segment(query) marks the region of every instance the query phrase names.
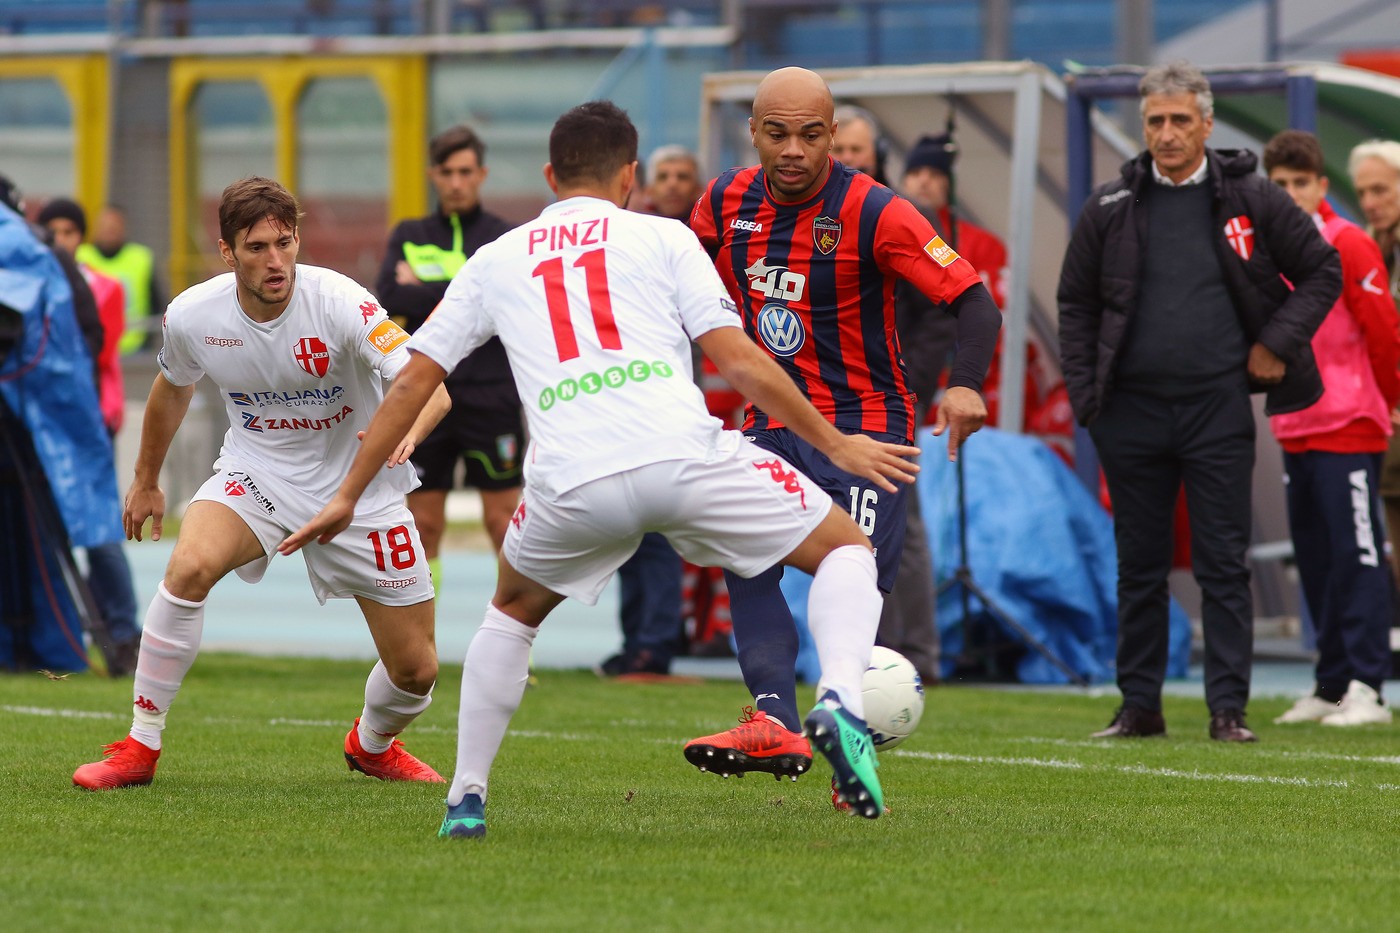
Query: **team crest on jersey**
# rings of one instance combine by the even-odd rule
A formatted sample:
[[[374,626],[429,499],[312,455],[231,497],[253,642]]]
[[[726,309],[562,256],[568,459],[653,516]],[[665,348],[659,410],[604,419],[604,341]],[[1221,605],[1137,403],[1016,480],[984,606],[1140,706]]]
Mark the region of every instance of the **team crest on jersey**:
[[[498,457],[503,467],[508,470],[514,468],[518,452],[518,439],[513,433],[496,437],[496,445]]]
[[[234,480],[230,480],[225,483],[225,493],[227,496],[240,497],[246,494],[246,488],[240,483]]]
[[[1247,262],[1253,253],[1254,233],[1252,222],[1248,216],[1240,215],[1228,220],[1224,228],[1225,235],[1230,246],[1241,258]]]
[[[299,366],[309,374],[321,378],[325,376],[329,367],[329,352],[324,342],[318,337],[302,337],[294,347],[294,357]]]
[[[805,330],[799,316],[786,306],[778,303],[770,303],[763,306],[756,321],[758,335],[771,352],[780,357],[791,357],[799,351],[805,342]]]
[[[819,252],[825,255],[830,255],[837,247],[841,238],[843,225],[840,220],[827,216],[819,216],[813,221],[812,229],[814,244]]]

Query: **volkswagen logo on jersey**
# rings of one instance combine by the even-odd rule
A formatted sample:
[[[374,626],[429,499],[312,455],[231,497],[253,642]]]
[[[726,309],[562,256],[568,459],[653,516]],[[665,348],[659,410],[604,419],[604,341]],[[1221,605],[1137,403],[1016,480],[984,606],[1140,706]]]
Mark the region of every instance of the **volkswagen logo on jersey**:
[[[328,371],[329,361],[329,352],[323,341],[318,337],[302,337],[294,347],[294,357],[299,366],[308,373],[319,378],[324,377]]]
[[[786,306],[778,303],[770,303],[763,306],[757,318],[757,331],[764,344],[776,355],[782,357],[790,357],[797,353],[805,341],[805,331],[799,317]]]

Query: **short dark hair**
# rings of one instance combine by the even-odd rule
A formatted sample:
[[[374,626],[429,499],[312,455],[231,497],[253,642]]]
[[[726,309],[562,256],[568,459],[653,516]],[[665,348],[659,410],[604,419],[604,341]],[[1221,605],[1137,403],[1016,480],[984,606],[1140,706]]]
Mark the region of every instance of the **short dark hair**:
[[[1277,134],[1268,142],[1263,151],[1263,160],[1266,174],[1272,172],[1274,168],[1280,167],[1296,171],[1310,172],[1320,176],[1324,173],[1325,162],[1320,142],[1315,134],[1301,130],[1286,130]]]
[[[251,176],[232,183],[222,193],[219,210],[219,236],[233,249],[237,233],[250,230],[264,219],[269,219],[283,229],[295,232],[302,214],[297,198],[278,182],[258,176]]]
[[[458,151],[469,149],[475,153],[478,165],[485,165],[486,146],[479,136],[468,126],[460,124],[449,128],[434,136],[430,141],[429,148],[430,164],[435,167],[443,164]]]
[[[608,101],[594,100],[580,105],[564,113],[556,122],[550,134],[549,157],[556,181],[567,184],[583,181],[607,182],[621,168],[637,160],[638,134],[625,111]]]
[[[85,212],[81,206],[71,199],[61,198],[53,198],[47,202],[39,212],[36,218],[36,223],[45,228],[53,221],[59,219],[65,219],[73,223],[80,236],[86,236],[87,228]]]

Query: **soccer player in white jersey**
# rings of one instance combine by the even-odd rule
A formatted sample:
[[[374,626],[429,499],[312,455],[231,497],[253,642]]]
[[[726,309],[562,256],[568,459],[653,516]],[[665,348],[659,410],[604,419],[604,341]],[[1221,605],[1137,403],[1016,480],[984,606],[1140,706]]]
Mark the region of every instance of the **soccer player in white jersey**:
[[[459,717],[456,770],[439,836],[484,836],[488,773],[527,682],[529,650],[540,622],[567,596],[591,603],[648,530],[663,533],[687,560],[752,576],[781,561],[812,573],[811,625],[823,668],[819,703],[806,718],[805,729],[835,770],[841,795],[863,816],[875,819],[884,807],[874,752],[862,715],[861,687],[882,606],[870,544],[852,519],[806,477],[709,416],[691,376],[690,339],[695,339],[730,382],[848,470],[888,487],[913,480],[916,449],[840,433],[807,402],[787,375],[745,336],[734,306],[697,239],[679,222],[622,210],[635,176],[637,133],[624,111],[596,100],[565,113],[553,127],[545,177],[560,199],[538,217],[478,251],[454,279],[439,307],[408,344],[413,357],[393,384],[341,489],[321,514],[281,545],[284,554],[314,540],[327,542],[349,523],[358,496],[428,395],[463,356],[495,334],[505,345],[531,427],[523,499],[505,535],[496,593],[466,654]]]
[[[147,518],[155,541],[161,536],[166,497],[158,485],[160,469],[201,376],[218,384],[230,422],[215,469],[188,506],[172,556],[146,616],[134,682],[134,720],[128,737],[107,747],[104,759],[78,767],[74,784],[96,790],[152,783],[167,712],[198,652],[208,591],[232,569],[249,582],[260,580],[279,542],[328,501],[359,447],[358,439],[383,396],[384,386],[408,363],[407,334],[390,321],[369,293],[348,278],[327,269],[297,264],[299,207],[292,193],[267,178],[247,178],[224,190],[219,211],[221,258],[233,270],[187,290],[168,305],[159,371],[148,399],[133,482],[125,500],[124,521],[127,537],[140,540]],[[352,517],[352,532],[331,545],[308,549],[304,556],[313,591],[322,604],[330,597],[355,597],[381,656],[367,679],[363,711],[344,739],[347,766],[379,779],[442,782],[436,771],[407,752],[395,737],[429,705],[438,667],[434,642],[433,589],[422,548],[403,496],[418,483],[411,468],[399,467],[451,405],[445,391],[434,391],[366,480],[367,492]]]

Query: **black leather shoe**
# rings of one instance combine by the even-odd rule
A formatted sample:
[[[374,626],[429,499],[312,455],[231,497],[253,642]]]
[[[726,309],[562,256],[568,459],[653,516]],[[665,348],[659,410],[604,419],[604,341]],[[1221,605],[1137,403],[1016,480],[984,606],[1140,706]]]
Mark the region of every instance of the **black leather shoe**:
[[[1228,708],[1212,712],[1209,729],[1210,738],[1217,741],[1234,742],[1258,742],[1258,736],[1247,727],[1243,710]]]
[[[1165,721],[1160,711],[1153,711],[1126,705],[1119,708],[1109,726],[1105,729],[1092,734],[1092,738],[1140,738],[1166,735]]]

